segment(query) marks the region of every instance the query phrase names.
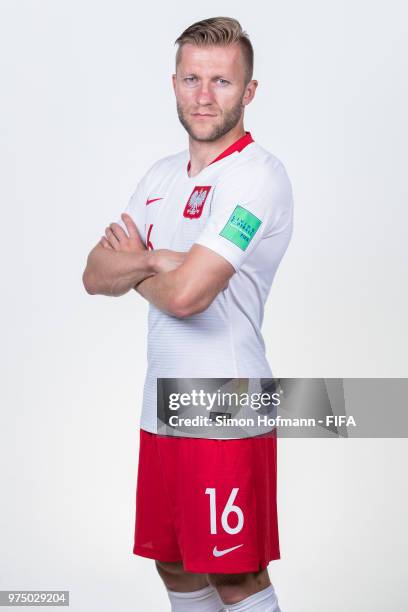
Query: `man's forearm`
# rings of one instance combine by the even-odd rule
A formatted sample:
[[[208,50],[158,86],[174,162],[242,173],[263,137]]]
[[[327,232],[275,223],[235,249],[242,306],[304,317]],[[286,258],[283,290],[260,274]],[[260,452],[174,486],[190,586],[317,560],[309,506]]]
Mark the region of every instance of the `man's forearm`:
[[[119,296],[125,294],[138,283],[144,279],[154,274],[152,253],[149,251],[132,252],[116,251],[112,249],[106,249],[102,245],[98,244],[89,254],[86,268],[83,274],[83,283],[88,293],[112,296]]]
[[[157,308],[180,319],[204,312],[219,293],[227,288],[230,279],[235,272],[233,265],[219,255],[202,246],[195,243],[187,254],[181,265],[174,270],[161,272],[160,268],[156,268],[157,274],[142,281],[135,289],[146,299]]]
[[[144,280],[134,288],[136,291],[157,308],[165,312],[178,318],[184,318],[204,311],[210,304],[218,292],[226,287],[225,282],[223,287],[222,283],[214,283],[215,290],[206,288],[203,284],[199,287],[186,275],[179,270],[168,272],[159,273]]]
[[[134,287],[136,291],[151,303],[161,310],[170,314],[176,314],[176,298],[178,291],[177,279],[178,275],[176,271],[158,273],[153,277],[144,279],[141,283]]]

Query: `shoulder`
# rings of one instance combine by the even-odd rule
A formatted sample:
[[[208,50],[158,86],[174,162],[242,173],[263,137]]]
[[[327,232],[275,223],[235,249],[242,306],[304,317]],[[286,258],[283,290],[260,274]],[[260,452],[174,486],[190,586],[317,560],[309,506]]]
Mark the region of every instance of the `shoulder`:
[[[270,196],[279,191],[287,191],[291,192],[292,188],[290,180],[283,162],[276,156],[259,145],[255,142],[253,142],[236,156],[233,163],[231,164],[221,173],[217,187],[225,187],[225,189],[231,189],[236,192],[243,191],[248,191],[257,194],[264,193]]]
[[[154,163],[148,170],[144,178],[148,180],[156,178],[161,175],[166,174],[174,170],[178,170],[185,162],[186,166],[188,162],[188,150],[183,150],[183,151],[161,158]]]
[[[243,186],[247,185],[252,187],[261,186],[267,187],[280,182],[290,182],[285,166],[279,158],[262,147],[258,143],[253,142],[236,156],[233,162],[227,166],[220,176],[220,183],[235,183],[239,186]]]
[[[164,178],[162,177],[167,177],[180,168],[180,164],[187,163],[188,153],[186,150],[175,154],[164,157],[154,162],[139,180],[136,187],[131,196],[131,202],[135,203],[148,197],[149,193],[154,186]]]

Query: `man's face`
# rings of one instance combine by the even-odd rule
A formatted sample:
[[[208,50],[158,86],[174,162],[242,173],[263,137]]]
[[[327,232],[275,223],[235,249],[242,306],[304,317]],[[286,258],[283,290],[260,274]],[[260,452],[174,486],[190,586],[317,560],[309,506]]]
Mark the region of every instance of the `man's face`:
[[[180,121],[193,140],[210,142],[217,140],[237,125],[242,116],[245,105],[252,100],[257,84],[255,80],[245,85],[245,64],[240,45],[216,46],[205,46],[201,47],[187,43],[182,46],[180,59],[173,80],[177,104],[177,110]]]

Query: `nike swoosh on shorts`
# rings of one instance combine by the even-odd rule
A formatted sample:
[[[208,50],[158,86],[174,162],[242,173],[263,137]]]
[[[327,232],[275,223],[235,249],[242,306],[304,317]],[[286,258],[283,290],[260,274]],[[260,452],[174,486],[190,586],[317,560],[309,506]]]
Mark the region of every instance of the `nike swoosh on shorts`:
[[[215,557],[219,557],[224,555],[244,545],[242,544],[223,550],[218,550],[216,545],[213,550],[213,554]]]

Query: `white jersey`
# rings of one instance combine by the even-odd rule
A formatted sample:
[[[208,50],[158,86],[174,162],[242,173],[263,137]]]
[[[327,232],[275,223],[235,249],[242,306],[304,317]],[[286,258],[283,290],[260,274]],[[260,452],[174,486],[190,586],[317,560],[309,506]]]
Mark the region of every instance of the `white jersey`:
[[[148,249],[166,249],[187,252],[195,243],[209,248],[230,262],[236,271],[225,290],[221,291],[206,311],[182,319],[165,313],[150,304],[148,323],[148,362],[140,427],[147,431],[157,433],[157,378],[267,378],[274,377],[265,355],[265,347],[261,331],[265,303],[280,261],[290,241],[293,221],[293,202],[291,184],[281,161],[257,144],[248,132],[194,177],[189,176],[189,154],[187,150],[156,162],[139,183],[125,210],[134,220]]]

